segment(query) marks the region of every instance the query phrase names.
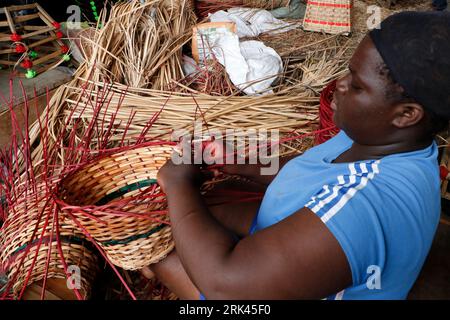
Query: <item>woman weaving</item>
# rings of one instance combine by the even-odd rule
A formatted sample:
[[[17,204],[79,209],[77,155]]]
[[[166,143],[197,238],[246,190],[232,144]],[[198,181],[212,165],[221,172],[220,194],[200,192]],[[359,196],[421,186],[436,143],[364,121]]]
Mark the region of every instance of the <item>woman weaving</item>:
[[[446,127],[450,118],[450,12],[403,12],[387,19],[363,39],[350,61],[348,74],[338,81],[332,104],[335,123],[342,131],[330,140],[285,163],[275,177],[261,177],[256,165],[225,165],[221,170],[228,173],[239,173],[252,179],[269,183],[259,210],[242,206],[216,214],[207,205],[198,191],[202,176],[198,166],[166,164],[159,172],[158,181],[166,193],[176,250],[163,261],[150,267],[157,277],[181,298],[234,299],[404,299],[414,283],[429,251],[439,220],[440,210],[439,177],[435,134]]]

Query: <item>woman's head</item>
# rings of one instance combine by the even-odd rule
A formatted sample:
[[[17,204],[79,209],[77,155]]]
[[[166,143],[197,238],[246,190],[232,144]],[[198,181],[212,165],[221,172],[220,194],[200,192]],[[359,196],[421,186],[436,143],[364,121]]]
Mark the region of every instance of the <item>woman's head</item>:
[[[361,42],[349,64],[350,73],[338,81],[334,101],[331,106],[336,109],[335,116],[336,124],[357,142],[372,145],[391,144],[406,137],[425,140],[447,125],[450,117],[450,13],[418,12],[404,12],[390,17],[383,22],[380,29],[373,30]]]

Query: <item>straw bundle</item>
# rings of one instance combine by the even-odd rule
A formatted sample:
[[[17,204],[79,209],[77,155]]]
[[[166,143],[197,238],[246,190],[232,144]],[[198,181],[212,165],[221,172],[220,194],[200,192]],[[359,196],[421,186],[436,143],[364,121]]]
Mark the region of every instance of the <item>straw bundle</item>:
[[[347,34],[351,32],[351,14],[352,0],[321,0],[319,1],[308,1],[303,26],[304,30],[322,32],[330,33],[332,34],[347,33]]]
[[[242,0],[218,0],[214,1],[208,0],[195,0],[195,9],[198,16],[200,20],[207,19],[208,15],[221,10],[226,10],[231,8],[236,7],[242,6],[243,3]]]
[[[208,14],[216,12],[221,10],[225,10],[236,7],[245,7],[266,9],[269,10],[288,6],[291,0],[213,0],[215,1],[207,0],[196,0],[195,3],[196,12],[200,19],[208,18]]]
[[[68,216],[73,227],[84,228],[105,252],[112,263],[126,270],[136,270],[157,262],[165,257],[174,247],[166,209],[165,199],[156,183],[156,174],[160,167],[171,157],[172,147],[167,145],[158,146],[137,148],[111,155],[94,161],[66,177],[61,183],[58,197],[64,214]],[[127,215],[122,216],[116,212],[127,212]],[[87,206],[92,215],[86,214]]]
[[[114,84],[105,89],[110,89],[105,98],[114,106],[120,102],[121,106],[116,118],[120,117],[124,126],[124,119],[129,117],[131,111],[135,112],[132,126],[136,126],[137,130],[141,129],[150,117],[157,115],[148,133],[152,137],[169,138],[172,131],[184,128],[191,129],[196,119],[205,122],[205,128],[222,130],[229,129],[239,129],[246,130],[250,128],[259,129],[279,129],[283,132],[289,132],[306,124],[316,118],[316,112],[313,107],[310,113],[299,112],[308,110],[307,104],[316,102],[317,98],[311,97],[305,90],[303,94],[293,95],[284,95],[280,94],[254,97],[243,96],[239,97],[221,97],[205,95],[194,95],[166,92],[156,92],[148,90],[129,89],[124,95],[125,89],[122,85]],[[66,99],[68,105],[64,112],[67,117],[70,113],[74,119],[81,117],[89,119],[93,116],[93,112],[88,108],[80,115],[82,107],[89,106],[101,95],[105,95],[105,90],[94,92],[83,92],[78,88],[71,87],[71,91],[80,93],[78,100]],[[106,120],[110,120],[115,108],[110,108],[101,111]],[[119,125],[118,132],[122,132]],[[95,84],[103,87],[101,83]]]
[[[148,0],[143,5],[138,1],[119,3],[112,6],[107,23],[105,14],[102,17],[104,26],[99,30],[86,34],[80,34],[81,43],[89,44],[86,49],[82,49],[85,54],[87,75],[98,81],[118,82],[134,87],[160,89],[166,88],[172,79],[178,80],[184,77],[181,66],[181,48],[189,39],[191,27],[196,23],[191,1],[162,0]]]
[[[283,7],[289,6],[290,0],[243,0],[243,6],[245,7],[256,8],[260,8],[270,10],[278,8]]]
[[[352,13],[352,32],[358,43],[364,37],[367,32],[369,27],[372,28],[378,23],[393,14],[403,11],[427,11],[432,10],[431,1],[412,0],[399,2],[396,6],[391,7],[387,5],[388,0],[383,1],[379,0],[376,4],[379,6],[375,6],[372,0],[353,0]],[[378,12],[379,14],[380,21],[376,20]],[[372,6],[372,10],[368,10],[369,6]]]

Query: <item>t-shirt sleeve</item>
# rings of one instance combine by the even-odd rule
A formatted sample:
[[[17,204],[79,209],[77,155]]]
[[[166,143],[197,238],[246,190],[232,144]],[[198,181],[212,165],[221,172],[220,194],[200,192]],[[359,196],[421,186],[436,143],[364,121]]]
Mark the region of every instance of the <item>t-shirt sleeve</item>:
[[[335,184],[326,185],[312,197],[306,206],[318,216],[338,241],[346,256],[352,272],[353,286],[358,285],[365,282],[370,273],[369,267],[375,265],[382,267],[385,256],[385,251],[383,231],[378,218],[376,204],[381,204],[382,200],[373,185],[379,174],[378,162],[374,161],[373,163],[364,164],[364,167],[355,167],[346,174],[337,177]]]

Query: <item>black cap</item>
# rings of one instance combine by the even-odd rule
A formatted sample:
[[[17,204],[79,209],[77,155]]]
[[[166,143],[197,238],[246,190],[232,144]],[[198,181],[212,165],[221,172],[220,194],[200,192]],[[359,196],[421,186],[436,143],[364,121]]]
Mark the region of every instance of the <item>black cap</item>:
[[[406,12],[392,15],[383,21],[379,29],[374,29],[368,33],[387,66],[394,81],[403,87],[405,93],[426,109],[434,113],[438,116],[450,119],[450,12]]]

